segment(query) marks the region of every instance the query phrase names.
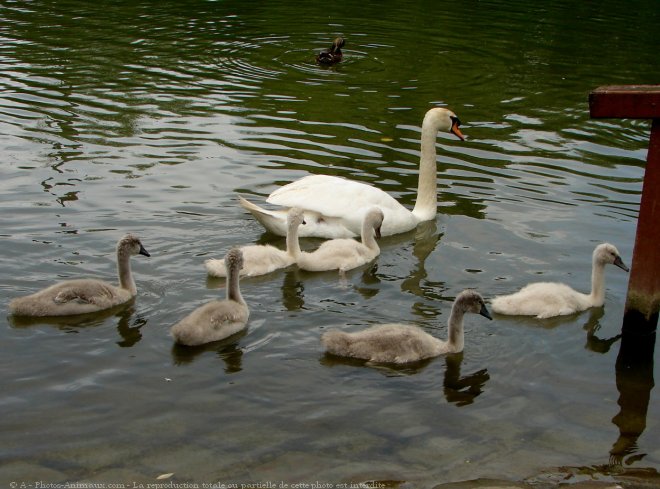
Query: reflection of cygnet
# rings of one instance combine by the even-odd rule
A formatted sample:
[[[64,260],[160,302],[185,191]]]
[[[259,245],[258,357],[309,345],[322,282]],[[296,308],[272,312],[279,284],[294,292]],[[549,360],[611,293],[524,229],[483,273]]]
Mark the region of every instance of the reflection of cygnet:
[[[226,299],[213,301],[198,308],[171,328],[171,334],[178,343],[191,346],[222,340],[242,330],[246,326],[249,316],[249,309],[242,296],[239,287],[239,273],[243,264],[243,258],[241,250],[236,248],[229,251],[225,258],[225,264],[228,272],[226,287]]]
[[[590,294],[581,293],[562,283],[541,282],[529,284],[514,294],[495,297],[491,302],[493,311],[501,314],[535,316],[539,318],[547,318],[556,316],[567,315],[582,311],[591,307],[599,307],[603,305],[605,296],[604,271],[605,264],[613,264],[627,272],[628,268],[623,262],[615,246],[605,243],[597,246],[593,253],[592,280],[592,289]]]
[[[405,363],[418,361],[447,353],[454,353],[462,351],[464,346],[464,337],[463,318],[465,313],[475,313],[491,319],[490,315],[480,294],[473,290],[465,290],[458,295],[453,304],[448,324],[448,341],[443,341],[435,338],[416,326],[400,324],[389,324],[373,326],[365,330],[353,333],[347,333],[336,330],[329,331],[322,335],[321,340],[328,352],[335,355],[367,360],[379,363]]]
[[[383,212],[375,206],[365,214],[362,226],[361,243],[351,238],[342,238],[329,240],[322,243],[317,250],[307,253],[300,253],[297,257],[297,264],[301,269],[309,271],[317,271],[338,270],[342,272],[356,268],[373,260],[380,254],[380,249],[375,238],[380,238],[380,232],[383,221]]]
[[[130,264],[130,257],[138,254],[150,256],[137,237],[131,234],[127,234],[118,241],[116,250],[119,286],[115,286],[104,281],[93,279],[77,279],[62,281],[31,295],[14,299],[9,304],[10,313],[17,316],[68,316],[95,312],[107,309],[124,303],[135,297],[137,293],[136,285],[132,276]]]
[[[299,250],[298,237],[298,228],[300,224],[304,224],[303,213],[299,208],[293,208],[288,211],[287,220],[286,251],[281,250],[270,245],[251,245],[239,247],[243,254],[244,263],[239,275],[251,277],[262,275],[287,267],[295,263],[297,250]],[[227,271],[224,260],[210,259],[204,263],[209,275],[219,277],[227,277]]]

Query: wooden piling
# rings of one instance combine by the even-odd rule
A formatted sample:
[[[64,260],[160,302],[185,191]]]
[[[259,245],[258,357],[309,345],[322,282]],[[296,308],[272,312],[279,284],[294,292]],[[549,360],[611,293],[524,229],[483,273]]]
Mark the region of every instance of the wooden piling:
[[[652,125],[639,214],[625,309],[624,326],[643,325],[643,329],[656,330],[660,303],[660,85],[630,85],[628,86],[607,86],[596,89],[589,96],[590,114],[592,118],[619,118],[652,119]]]

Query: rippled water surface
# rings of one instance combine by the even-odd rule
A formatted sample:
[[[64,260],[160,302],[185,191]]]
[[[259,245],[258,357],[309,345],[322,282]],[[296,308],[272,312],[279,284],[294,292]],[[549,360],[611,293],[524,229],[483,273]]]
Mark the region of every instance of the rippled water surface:
[[[453,298],[464,288],[475,287],[487,298],[514,290],[533,280],[559,280],[588,291],[592,250],[598,242],[614,242],[628,264],[631,259],[649,132],[648,121],[590,120],[587,94],[600,85],[658,83],[659,12],[655,1],[611,2],[362,2],[110,2],[66,1],[5,1],[0,7],[0,172],[2,308],[14,297],[31,293],[59,279],[89,275],[115,281],[114,243],[127,231],[138,233],[151,256],[132,259],[139,294],[134,304],[104,314],[47,321],[4,319],[0,331],[2,375],[0,481],[96,481],[128,484],[171,473],[176,482],[314,482],[409,481],[401,487],[431,487],[442,482],[492,477],[519,480],[553,466],[660,468],[660,428],[653,365],[627,376],[615,370],[628,275],[610,266],[605,307],[555,320],[467,317],[465,352],[397,370],[325,357],[318,338],[329,326],[355,330],[376,322],[410,322],[442,338]],[[224,282],[206,277],[203,262],[237,244],[260,242],[284,247],[284,239],[268,234],[237,203],[239,193],[260,204],[278,186],[309,173],[345,176],[379,186],[410,207],[415,202],[421,119],[430,106],[449,106],[461,119],[465,143],[448,134],[438,135],[439,215],[411,232],[382,239],[379,259],[340,278],[336,273],[308,274],[292,268],[240,283],[252,314],[246,334],[200,348],[174,347],[168,327],[197,306],[224,293]],[[346,38],[345,61],[332,69],[316,66],[313,56],[339,34]],[[314,248],[318,240],[303,240],[303,248]]]

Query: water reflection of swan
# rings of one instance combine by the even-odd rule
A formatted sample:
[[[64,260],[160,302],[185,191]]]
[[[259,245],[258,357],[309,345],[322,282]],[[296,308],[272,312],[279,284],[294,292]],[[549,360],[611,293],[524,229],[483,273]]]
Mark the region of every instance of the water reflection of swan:
[[[325,352],[320,359],[321,364],[327,367],[345,366],[358,367],[368,367],[388,377],[397,377],[415,375],[423,371],[435,360],[431,358],[419,361],[402,364],[386,363],[373,363],[366,360],[347,357],[338,356]]]
[[[460,407],[472,404],[476,398],[483,393],[485,384],[491,379],[486,368],[461,377],[461,364],[463,360],[463,352],[445,355],[446,368],[443,381],[443,392],[447,402],[455,404]],[[326,352],[320,360],[321,364],[328,367],[342,366],[369,367],[388,377],[395,377],[415,375],[423,371],[432,363],[434,359],[427,359],[416,362],[401,364],[388,364],[372,363],[366,360],[336,356]]]
[[[619,428],[619,436],[610,450],[610,465],[621,465],[624,461],[628,465],[644,457],[644,454],[638,454],[637,440],[645,430],[651,391],[654,386],[654,353],[656,338],[655,326],[648,327],[649,323],[641,319],[637,322],[633,316],[637,313],[629,312],[624,319],[620,348],[616,362],[616,384],[619,394],[618,403],[620,410],[611,421]]]
[[[425,267],[426,260],[436,248],[442,236],[438,231],[438,227],[435,221],[420,223],[415,232],[412,254],[417,260],[413,269],[407,278],[402,281],[401,290],[405,292],[409,292],[420,297],[425,297],[424,291],[421,286],[421,282],[428,276]]]
[[[46,324],[55,327],[64,332],[77,331],[84,328],[92,328],[106,323],[111,317],[118,317],[116,328],[120,338],[116,345],[123,347],[132,347],[142,339],[141,328],[147,324],[147,320],[139,315],[133,319],[135,312],[134,301],[98,312],[71,316],[31,317],[10,316],[9,321],[13,328],[28,328],[33,326]]]
[[[337,330],[331,330],[323,334],[322,341],[328,352],[335,355],[361,359],[376,363],[402,363],[415,362],[447,353],[455,353],[463,350],[464,344],[463,318],[466,313],[479,314],[487,318],[491,319],[482,297],[475,290],[465,290],[458,295],[453,304],[449,320],[448,337],[446,341],[437,339],[416,326],[397,324],[376,325],[358,332],[348,333]]]
[[[281,289],[282,295],[282,302],[287,311],[296,311],[302,309],[305,303],[304,296],[304,292],[305,288],[304,283],[300,276],[300,273],[297,269],[285,272]]]
[[[141,330],[149,321],[140,315],[131,320],[134,311],[132,310],[124,310],[118,315],[120,318],[117,326],[117,330],[121,338],[121,340],[117,342],[117,345],[123,348],[131,347],[138,343],[142,338]]]
[[[587,322],[583,325],[583,329],[587,332],[585,348],[596,353],[607,353],[613,344],[617,342],[622,336],[619,334],[607,339],[602,339],[596,336],[596,333],[601,327],[599,320],[604,316],[604,309],[600,307],[591,309]]]
[[[217,356],[225,362],[225,372],[229,374],[238,372],[242,370],[242,360],[244,352],[238,345],[241,338],[246,335],[246,331],[244,330],[225,340],[217,342],[195,346],[183,346],[176,343],[173,346],[171,352],[173,359],[175,365],[184,365],[192,363],[197,357],[207,352],[216,352]]]
[[[473,403],[476,397],[482,393],[485,384],[490,378],[487,369],[482,369],[468,375],[461,377],[461,364],[463,360],[463,352],[448,354],[445,358],[446,368],[443,385],[443,389],[446,400],[450,403],[454,403],[458,406],[465,406]]]
[[[367,209],[373,206],[381,207],[385,215],[382,231],[383,236],[401,233],[411,230],[421,222],[433,220],[437,213],[437,170],[435,141],[438,131],[451,132],[462,140],[463,136],[459,128],[460,121],[452,111],[444,108],[432,108],[425,115],[422,127],[418,190],[416,204],[411,212],[386,192],[373,186],[339,177],[324,175],[310,175],[281,187],[270,194],[266,202],[287,208],[300,206],[305,212],[306,226],[299,231],[301,237],[343,238],[356,236],[360,233],[363,217]],[[266,210],[239,196],[240,203],[268,230],[283,237],[286,233],[286,210]]]

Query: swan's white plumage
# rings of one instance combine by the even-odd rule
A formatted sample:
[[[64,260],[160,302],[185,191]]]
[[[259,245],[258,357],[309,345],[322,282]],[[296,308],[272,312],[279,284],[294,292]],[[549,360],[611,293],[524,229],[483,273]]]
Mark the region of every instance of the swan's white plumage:
[[[495,297],[491,302],[493,311],[501,314],[514,315],[535,316],[540,319],[571,314],[583,311],[591,307],[598,307],[603,305],[605,296],[604,273],[604,267],[608,264],[613,264],[628,272],[628,268],[622,262],[618,250],[612,244],[604,243],[596,247],[592,256],[592,291],[588,294],[581,293],[562,283],[546,282],[532,283],[513,294]]]
[[[328,352],[335,355],[366,360],[377,363],[395,363],[399,364],[419,361],[447,353],[454,353],[462,351],[464,347],[463,315],[468,312],[480,314],[491,319],[482,297],[474,290],[465,290],[458,295],[454,302],[448,324],[448,341],[437,339],[416,326],[401,324],[392,324],[376,325],[361,331],[353,333],[348,333],[336,330],[332,330],[323,334],[321,340]]]
[[[311,175],[288,184],[272,192],[267,199],[268,203],[284,207],[285,210],[267,210],[239,197],[242,206],[253,214],[256,219],[268,230],[280,235],[286,235],[286,207],[298,207],[304,209],[306,225],[300,232],[300,236],[307,237],[338,238],[352,237],[359,235],[363,218],[367,208],[379,206],[385,214],[385,222],[382,229],[382,235],[396,234],[412,230],[419,222],[433,219],[437,212],[437,174],[435,141],[438,131],[451,131],[463,140],[463,136],[458,128],[460,123],[454,113],[445,108],[432,108],[426,114],[422,127],[418,193],[414,209],[410,211],[383,190],[367,184],[333,176],[323,175]]]
[[[304,222],[302,209],[293,208],[289,210],[287,218],[287,245],[286,250],[281,250],[271,245],[249,245],[240,247],[243,254],[244,263],[240,273],[241,276],[251,277],[263,275],[290,266],[296,262],[296,251],[298,244],[297,231],[298,226]],[[224,259],[210,259],[205,261],[205,266],[209,275],[219,277],[227,277],[227,270]]]
[[[227,277],[226,294],[226,299],[213,301],[198,308],[172,327],[170,331],[176,342],[183,345],[194,346],[224,339],[244,329],[249,318],[249,309],[241,294],[239,286],[239,273],[243,263],[243,256],[241,251],[236,248],[229,251],[225,257],[226,267],[229,272]]]
[[[130,267],[130,257],[139,254],[150,256],[141,243],[138,237],[128,233],[118,241],[116,250],[119,285],[117,286],[98,279],[75,279],[62,281],[33,294],[12,300],[9,305],[9,312],[16,316],[31,316],[36,317],[59,316],[67,316],[97,312],[117,306],[127,302],[137,295],[137,291]]]
[[[380,230],[383,223],[383,212],[378,208],[374,207],[367,212],[363,219],[361,235],[362,242],[349,238],[341,238],[329,240],[322,243],[317,250],[312,252],[298,253],[296,260],[299,268],[309,271],[318,271],[337,270],[344,272],[368,263],[377,257],[381,252],[375,238],[380,236]]]

